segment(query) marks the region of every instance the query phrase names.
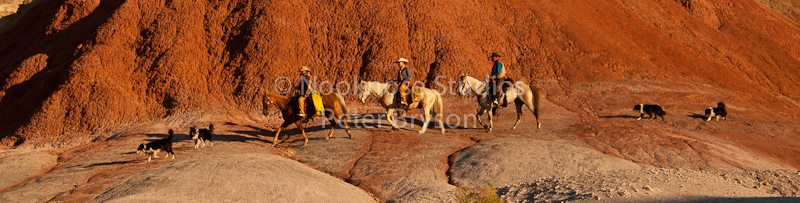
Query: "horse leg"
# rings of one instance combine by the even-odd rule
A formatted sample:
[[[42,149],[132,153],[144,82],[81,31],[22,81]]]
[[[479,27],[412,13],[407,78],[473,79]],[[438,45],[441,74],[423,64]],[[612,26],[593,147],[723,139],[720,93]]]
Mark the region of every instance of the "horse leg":
[[[298,128],[299,129],[300,129],[302,136],[303,134],[304,140],[304,144],[303,144],[304,146],[307,145],[308,140],[307,135],[306,135],[302,124],[304,123],[302,121],[298,121],[295,123]]]
[[[399,129],[396,125],[396,119],[394,119],[394,114],[395,110],[394,108],[390,108],[388,112],[386,114],[387,119],[392,127],[389,131],[395,131],[398,129]]]
[[[421,134],[423,134],[425,132],[430,121],[430,114],[431,108],[423,108],[424,118],[424,122],[422,128],[419,132]]]
[[[331,125],[331,129],[329,133],[326,137],[325,139],[327,140],[327,139],[331,138],[332,135],[334,130],[334,126],[337,124],[333,117],[333,115],[326,114],[326,116],[328,119]]]
[[[273,145],[273,147],[277,144],[278,140],[278,137],[280,133],[284,126],[280,126],[282,127],[279,127],[275,134],[273,141],[272,147]]]
[[[541,124],[539,116],[539,112],[536,112],[536,108],[535,104],[531,104],[527,102],[525,102],[525,104],[529,109],[534,116],[535,116],[537,123],[537,129],[541,129]],[[521,116],[521,107],[518,107],[518,113],[519,111]]]
[[[491,132],[493,127],[493,122],[492,117],[493,119],[493,113],[490,109],[486,109],[490,112],[487,113],[488,117],[489,124],[487,128],[488,132]]]
[[[335,114],[337,119],[343,122],[346,132],[351,139],[352,139],[352,135],[350,130],[349,125],[347,122],[347,119],[342,119],[343,115],[338,111],[336,111]]]
[[[516,129],[517,125],[520,123],[521,119],[523,112],[522,114],[522,109],[523,103],[519,101],[515,101],[516,110],[517,114],[517,119],[512,129]]]
[[[486,109],[485,107],[481,106],[478,110],[476,114],[476,119],[485,129],[487,126],[487,125],[483,123],[482,119],[481,118],[484,113],[485,113]]]

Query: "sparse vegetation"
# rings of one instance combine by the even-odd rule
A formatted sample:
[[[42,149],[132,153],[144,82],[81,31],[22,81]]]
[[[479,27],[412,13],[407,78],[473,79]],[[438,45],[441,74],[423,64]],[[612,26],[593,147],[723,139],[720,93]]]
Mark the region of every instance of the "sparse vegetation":
[[[458,202],[463,203],[503,203],[506,201],[499,197],[496,191],[496,188],[492,186],[485,186],[478,188],[468,188],[463,186],[459,186],[456,190],[456,197]]]

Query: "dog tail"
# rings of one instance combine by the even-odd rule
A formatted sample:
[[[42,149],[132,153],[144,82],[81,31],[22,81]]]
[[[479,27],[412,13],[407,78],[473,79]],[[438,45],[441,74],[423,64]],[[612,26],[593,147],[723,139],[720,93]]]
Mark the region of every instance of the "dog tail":
[[[170,140],[172,140],[174,136],[174,132],[173,129],[170,129],[168,132],[169,135],[168,140],[172,141]]]
[[[207,139],[210,141],[214,139],[212,137],[214,128],[213,124],[209,124],[208,132],[207,137]]]

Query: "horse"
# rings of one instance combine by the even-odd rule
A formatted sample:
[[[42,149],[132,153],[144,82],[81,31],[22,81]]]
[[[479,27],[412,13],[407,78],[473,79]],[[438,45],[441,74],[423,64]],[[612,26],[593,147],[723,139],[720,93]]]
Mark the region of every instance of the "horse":
[[[493,127],[492,117],[497,108],[502,108],[502,106],[495,104],[491,101],[490,102],[487,94],[485,94],[487,84],[473,77],[462,74],[459,82],[458,91],[460,95],[466,95],[470,90],[478,95],[477,101],[480,105],[476,118],[490,133]],[[513,88],[506,92],[504,101],[499,101],[499,103],[508,103],[513,101],[516,105],[517,119],[512,129],[516,129],[521,120],[523,104],[527,106],[532,112],[535,115],[537,123],[537,129],[541,129],[541,123],[539,114],[540,100],[539,92],[538,88],[527,85],[518,80]],[[488,112],[489,125],[487,126],[482,122],[481,117],[487,110]]]
[[[359,91],[358,96],[361,102],[365,103],[367,97],[371,95],[377,98],[382,107],[387,110],[386,117],[392,127],[391,131],[395,131],[400,128],[398,127],[394,118],[394,112],[397,107],[395,97],[393,92],[389,92],[390,85],[386,83],[361,81],[359,85]],[[421,93],[420,98],[416,99],[405,108],[405,110],[420,108],[423,110],[425,120],[423,124],[422,129],[418,132],[421,134],[425,132],[430,121],[432,111],[438,123],[442,134],[446,132],[441,118],[443,115],[443,101],[438,91],[422,87],[418,87]],[[413,91],[410,87],[409,92]]]
[[[301,118],[297,116],[297,109],[295,108],[297,104],[289,105],[290,99],[285,96],[277,94],[267,94],[262,100],[263,107],[262,112],[265,116],[269,116],[270,106],[274,105],[281,111],[284,121],[275,134],[273,142],[273,147],[277,144],[279,135],[282,129],[292,124],[295,124],[302,134],[305,140],[303,145],[307,145],[308,139],[304,130],[303,124],[318,114],[310,102],[306,111],[307,117],[305,118]],[[334,128],[337,124],[336,119],[340,120],[344,123],[345,129],[350,138],[352,139],[352,135],[350,131],[349,126],[346,119],[342,119],[343,113],[348,114],[346,104],[341,94],[335,93],[330,94],[321,94],[321,96],[325,110],[333,112],[333,114],[325,114],[331,124],[331,128],[329,133],[325,139],[329,139],[333,135]],[[311,96],[306,100],[311,102]]]

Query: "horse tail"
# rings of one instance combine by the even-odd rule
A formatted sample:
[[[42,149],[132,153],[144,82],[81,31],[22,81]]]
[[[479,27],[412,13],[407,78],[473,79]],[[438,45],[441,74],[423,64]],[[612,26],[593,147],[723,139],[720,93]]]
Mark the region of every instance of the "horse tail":
[[[539,120],[540,108],[540,96],[538,88],[534,86],[529,85],[533,95],[534,109],[534,114],[537,120]]]
[[[433,112],[434,112],[433,117],[437,122],[439,125],[442,134],[445,134],[445,127],[443,123],[444,116],[443,109],[443,101],[441,95],[437,93],[435,96],[436,96],[435,105]]]
[[[443,109],[443,103],[442,98],[440,94],[436,94],[436,99],[435,103],[434,112],[437,113],[433,116],[444,116]]]
[[[342,95],[338,93],[334,93],[339,102],[339,104],[341,108],[343,115],[347,115],[349,114],[347,108],[347,106],[345,100]]]

